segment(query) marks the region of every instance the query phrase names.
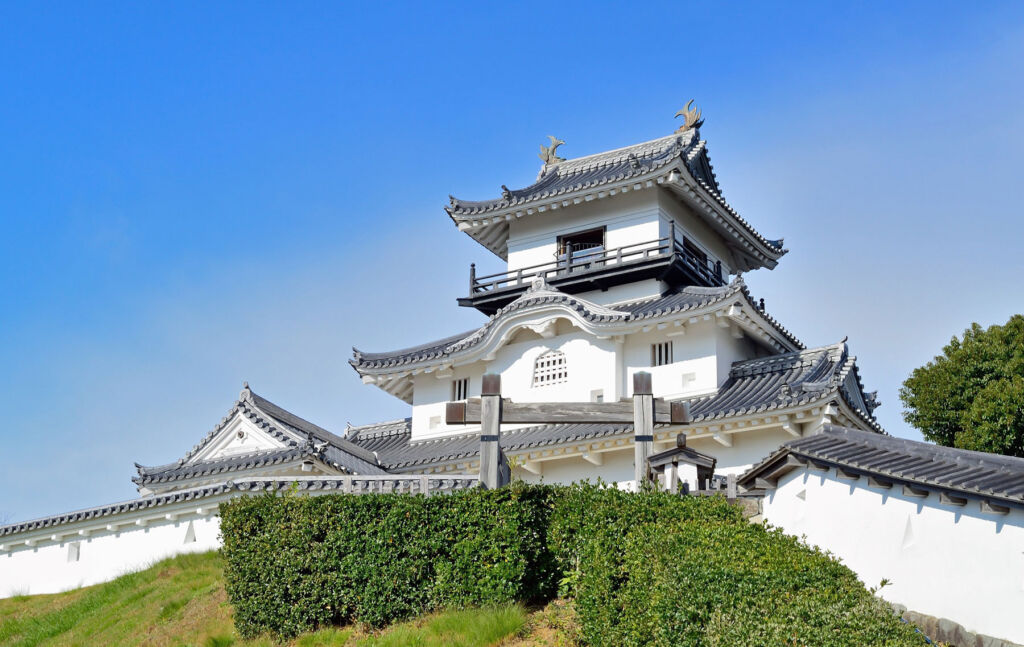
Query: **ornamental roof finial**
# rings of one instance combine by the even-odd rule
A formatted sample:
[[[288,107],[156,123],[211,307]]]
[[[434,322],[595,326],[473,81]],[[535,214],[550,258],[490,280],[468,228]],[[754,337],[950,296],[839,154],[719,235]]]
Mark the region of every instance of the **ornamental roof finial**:
[[[704,122],[701,116],[701,111],[690,107],[695,101],[691,99],[684,108],[676,113],[675,117],[684,116],[684,123],[674,132],[679,133],[685,132],[691,129],[698,129]]]
[[[539,156],[546,165],[565,161],[565,159],[556,154],[556,150],[560,145],[564,145],[565,142],[551,135],[547,135],[551,143],[549,146],[540,145],[541,151]]]

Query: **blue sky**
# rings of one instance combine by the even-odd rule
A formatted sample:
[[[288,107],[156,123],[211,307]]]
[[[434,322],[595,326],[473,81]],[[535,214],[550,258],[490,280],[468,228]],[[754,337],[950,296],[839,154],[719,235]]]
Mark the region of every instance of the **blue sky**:
[[[722,9],[703,3],[585,3],[499,5],[306,3],[163,3],[8,5],[0,7],[0,220],[0,435],[0,518],[18,520],[132,497],[133,463],[173,462],[222,418],[246,379],[261,394],[330,429],[407,415],[406,405],[360,382],[346,363],[353,345],[369,351],[402,347],[473,327],[480,316],[454,304],[465,288],[469,262],[497,271],[501,262],[454,229],[442,209],[450,192],[469,199],[495,197],[501,184],[524,186],[536,176],[538,146],[552,133],[568,142],[559,152],[574,157],[661,136],[674,130],[673,113],[694,97],[707,120],[702,130],[728,200],[767,237],[784,237],[791,252],[776,269],[747,275],[755,297],[810,346],[849,337],[868,389],[880,389],[880,421],[895,435],[919,437],[900,420],[899,383],[971,322],[1000,323],[1024,308],[1020,180],[1024,151],[1024,3],[733,3]]]

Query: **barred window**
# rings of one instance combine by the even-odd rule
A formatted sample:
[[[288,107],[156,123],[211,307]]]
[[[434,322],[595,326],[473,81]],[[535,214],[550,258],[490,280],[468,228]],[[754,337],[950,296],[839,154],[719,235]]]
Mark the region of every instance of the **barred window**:
[[[452,382],[452,401],[466,400],[469,396],[469,377],[465,378],[457,379]]]
[[[568,378],[567,373],[567,364],[565,356],[561,351],[548,351],[539,356],[535,362],[533,377],[533,387],[539,387],[566,382]]]
[[[673,345],[672,340],[651,345],[651,366],[653,367],[665,365],[673,363]]]

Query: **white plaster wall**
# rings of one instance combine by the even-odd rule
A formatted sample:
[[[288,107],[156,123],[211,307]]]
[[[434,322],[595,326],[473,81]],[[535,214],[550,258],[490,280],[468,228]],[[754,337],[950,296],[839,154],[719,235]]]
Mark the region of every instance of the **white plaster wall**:
[[[160,560],[177,554],[209,551],[219,547],[219,517],[211,513],[203,516],[195,514],[180,517],[175,521],[160,520],[143,527],[128,525],[116,531],[98,531],[87,537],[73,536],[55,542],[45,538],[35,547],[20,545],[0,553],[0,598],[23,594],[53,593],[107,581],[127,572],[143,569]],[[68,562],[69,544],[79,542],[79,560]],[[191,521],[195,532],[195,542],[185,543],[187,528]],[[49,531],[76,532],[77,525],[70,525]]]
[[[502,396],[518,402],[589,402],[594,391],[601,390],[607,402],[618,398],[618,346],[613,340],[599,340],[571,326],[563,319],[558,321],[554,338],[544,339],[529,330],[520,331],[512,342],[500,348],[491,362],[478,362],[470,367],[461,367],[454,372],[455,377],[470,375],[470,396],[476,397],[480,395],[482,375],[486,372],[499,373],[502,379]],[[412,437],[418,439],[479,430],[479,425],[462,425],[450,426],[444,424],[445,404],[451,398],[451,380],[456,378],[438,379],[432,374],[416,376],[412,413]],[[534,367],[537,357],[551,349],[565,353],[569,376],[567,382],[539,387],[532,386]],[[432,425],[431,418],[438,420],[440,424]]]
[[[791,534],[804,535],[809,543],[831,551],[856,573],[867,586],[877,586],[884,577],[892,582],[878,593],[884,598],[918,612],[955,621],[970,631],[1024,644],[1024,622],[1020,616],[1024,605],[1024,511],[1014,507],[1008,515],[982,513],[976,500],[962,507],[939,503],[939,496],[933,492],[923,499],[905,496],[898,484],[889,489],[871,488],[864,477],[855,482],[840,480],[834,470],[819,473],[802,467],[781,478],[777,488],[766,496],[763,507],[765,520]]]
[[[474,365],[459,367],[447,375],[439,377],[437,373],[421,374],[414,377],[414,387],[412,413],[412,437],[418,438],[465,432],[468,428],[464,426],[451,426],[444,424],[446,403],[451,400],[453,380],[469,378],[469,397],[479,397],[482,387],[482,376],[484,372],[484,364],[479,362]]]
[[[662,235],[668,235],[669,228],[667,223],[670,219],[675,221],[677,226],[677,239],[681,240],[683,235],[693,239],[708,253],[712,261],[719,260],[723,263],[723,276],[727,277],[734,272],[735,263],[729,250],[721,237],[705,222],[694,214],[690,207],[680,202],[678,198],[669,192],[664,190],[658,192],[658,204],[663,222],[661,226]]]
[[[732,335],[735,328],[732,324],[729,329],[714,325],[715,332],[717,369],[716,373],[717,387],[721,387],[729,377],[731,369],[733,363],[755,358],[766,353],[747,337],[737,338]]]
[[[562,210],[548,211],[510,221],[508,248],[508,271],[541,264],[554,262],[557,249],[557,236],[602,227],[606,228],[606,248],[610,249],[657,240],[661,235],[659,225],[659,212],[656,193],[651,190],[624,194]]]
[[[599,340],[577,329],[566,330],[560,321],[559,334],[551,339],[538,339],[508,344],[499,351],[494,360],[488,364],[488,371],[500,373],[502,377],[502,395],[518,402],[545,402],[549,401],[578,402],[590,402],[592,390],[602,390],[606,401],[616,399],[617,345],[613,340]],[[535,360],[549,350],[558,350],[565,354],[568,370],[568,381],[558,384],[536,387],[532,385]]]
[[[656,279],[648,279],[611,287],[606,290],[596,290],[579,293],[576,297],[601,305],[607,305],[614,308],[616,304],[656,298],[662,294],[668,288],[667,284]]]
[[[516,468],[513,475],[529,483],[568,484],[585,481],[596,482],[600,478],[604,483],[615,484],[621,487],[632,487],[634,480],[634,469],[633,464],[634,450],[632,444],[626,449],[611,450],[602,454],[603,465],[595,465],[579,457],[573,457],[539,462],[542,472],[539,476],[521,468]]]
[[[727,447],[710,437],[696,438],[689,438],[686,444],[696,450],[715,457],[716,461],[715,475],[735,474],[738,476],[779,448],[784,443],[795,438],[777,426],[763,429],[744,430],[729,434],[729,438],[732,442],[732,447]]]
[[[440,379],[433,373],[415,376],[412,413],[412,436],[418,439],[475,431],[479,426],[449,426],[444,424],[445,404],[451,397],[451,384],[454,379],[470,377],[470,397],[479,396],[482,376],[487,371],[502,375],[502,396],[518,402],[587,402],[593,399],[594,392],[600,391],[606,402],[632,396],[632,374],[641,371],[650,372],[655,396],[666,398],[691,397],[714,392],[727,379],[733,362],[758,356],[758,348],[747,339],[737,339],[731,336],[730,330],[717,326],[715,317],[685,325],[685,334],[669,336],[681,329],[672,327],[627,335],[621,343],[608,339],[601,340],[575,327],[564,317],[558,319],[554,337],[546,339],[527,329],[521,329],[512,340],[497,351],[493,360],[455,368],[451,376]],[[566,383],[536,387],[532,383],[534,365],[538,356],[550,350],[560,350],[566,355],[569,377]],[[673,342],[673,364],[651,367],[651,345],[669,340]],[[749,466],[765,455],[761,454],[745,462]]]
[[[625,396],[632,396],[632,375],[642,370],[651,373],[653,390],[656,397],[676,397],[713,391],[719,384],[716,356],[716,340],[713,322],[702,322],[687,326],[685,335],[668,337],[677,328],[671,326],[661,331],[653,330],[646,333],[635,333],[627,337],[624,344],[624,358],[626,381]],[[673,364],[656,367],[651,367],[651,345],[669,340],[673,341]]]

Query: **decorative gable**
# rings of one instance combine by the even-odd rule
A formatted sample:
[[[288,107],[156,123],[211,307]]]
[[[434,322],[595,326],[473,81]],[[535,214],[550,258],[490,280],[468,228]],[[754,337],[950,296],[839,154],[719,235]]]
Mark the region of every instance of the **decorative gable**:
[[[229,420],[211,440],[198,452],[190,458],[189,462],[210,461],[245,454],[249,454],[262,451],[283,449],[289,446],[285,442],[274,437],[259,427],[241,411],[236,410]]]

